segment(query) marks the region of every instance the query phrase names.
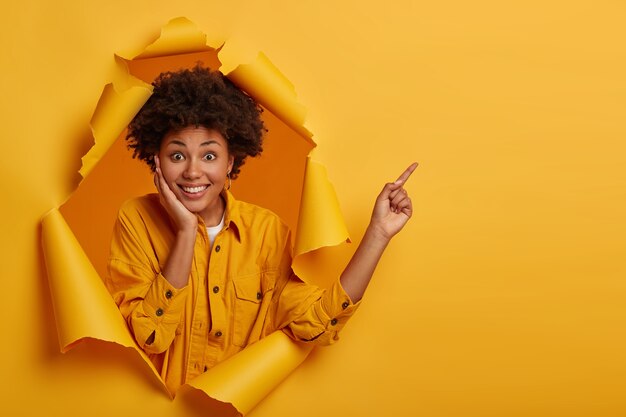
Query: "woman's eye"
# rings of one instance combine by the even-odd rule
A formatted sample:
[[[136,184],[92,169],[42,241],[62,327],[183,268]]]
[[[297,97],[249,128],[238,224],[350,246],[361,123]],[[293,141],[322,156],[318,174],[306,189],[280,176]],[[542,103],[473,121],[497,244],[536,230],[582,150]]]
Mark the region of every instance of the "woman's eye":
[[[185,158],[184,157],[181,153],[176,152],[171,155],[171,159],[174,161],[181,161]]]
[[[210,153],[206,155],[205,154],[205,159],[208,160],[213,160],[217,157],[214,154]]]

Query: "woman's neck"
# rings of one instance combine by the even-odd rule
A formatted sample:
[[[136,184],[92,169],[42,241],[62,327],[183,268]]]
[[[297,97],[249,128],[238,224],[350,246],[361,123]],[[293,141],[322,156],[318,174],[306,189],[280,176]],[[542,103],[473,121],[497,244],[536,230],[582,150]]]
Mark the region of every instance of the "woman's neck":
[[[217,226],[221,221],[224,215],[226,204],[223,196],[220,194],[219,198],[217,199],[215,203],[212,207],[208,207],[201,213],[199,213],[205,222],[205,226],[210,227]]]

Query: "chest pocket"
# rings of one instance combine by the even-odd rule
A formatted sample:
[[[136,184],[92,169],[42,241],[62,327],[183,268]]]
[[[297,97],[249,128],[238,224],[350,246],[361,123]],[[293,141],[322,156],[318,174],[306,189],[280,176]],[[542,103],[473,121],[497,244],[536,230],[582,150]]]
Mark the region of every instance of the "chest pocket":
[[[258,273],[233,279],[234,290],[234,310],[232,326],[233,344],[240,347],[244,347],[258,339],[265,321],[270,303],[273,286],[268,283],[264,273]]]

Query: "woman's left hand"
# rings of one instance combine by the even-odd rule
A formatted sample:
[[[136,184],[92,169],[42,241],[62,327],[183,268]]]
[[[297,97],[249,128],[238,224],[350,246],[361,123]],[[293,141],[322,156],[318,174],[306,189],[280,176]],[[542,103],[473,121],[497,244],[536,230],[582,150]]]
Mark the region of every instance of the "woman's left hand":
[[[386,184],[376,200],[371,220],[369,227],[383,238],[389,240],[403,228],[412,215],[413,210],[411,200],[404,186],[410,176],[417,167],[419,163],[413,163],[405,170],[395,182]]]

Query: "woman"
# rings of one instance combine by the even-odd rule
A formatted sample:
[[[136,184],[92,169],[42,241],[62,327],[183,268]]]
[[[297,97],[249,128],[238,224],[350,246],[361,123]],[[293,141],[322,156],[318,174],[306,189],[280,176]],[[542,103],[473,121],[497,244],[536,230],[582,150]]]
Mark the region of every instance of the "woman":
[[[236,178],[246,157],[261,154],[264,129],[259,106],[221,74],[198,66],[194,69],[162,74],[154,81],[154,93],[130,124],[127,138],[134,155],[151,166],[158,193],[130,200],[121,207],[114,231],[106,283],[138,344],[151,358],[171,393],[184,383],[279,328],[295,340],[323,344],[334,343],[339,331],[358,306],[378,261],[390,239],[403,227],[412,214],[411,200],[402,186],[417,165],[411,165],[396,182],[387,184],[377,198],[372,218],[362,241],[339,280],[326,291],[303,282],[291,270],[290,232],[283,222],[270,211],[235,199],[229,191],[231,180]]]

